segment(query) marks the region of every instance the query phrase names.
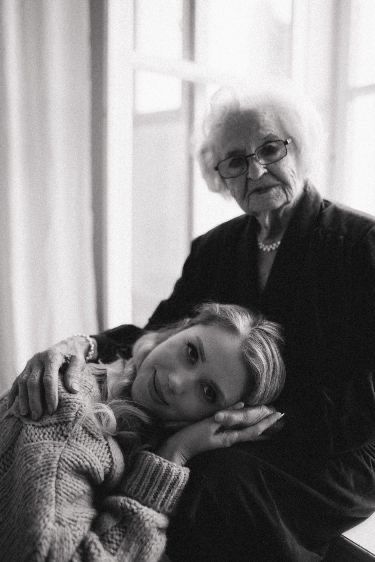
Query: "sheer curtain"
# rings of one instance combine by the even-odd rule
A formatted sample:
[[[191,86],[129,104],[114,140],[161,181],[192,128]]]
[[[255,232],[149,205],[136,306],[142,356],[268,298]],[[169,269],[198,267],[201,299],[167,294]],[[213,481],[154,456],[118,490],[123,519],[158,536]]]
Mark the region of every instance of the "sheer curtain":
[[[1,187],[0,228],[0,391],[4,390],[31,355],[67,335],[77,332],[93,332],[97,329],[92,237],[91,170],[90,151],[90,101],[91,97],[89,3],[85,0],[0,0],[0,120],[1,132],[0,181]]]

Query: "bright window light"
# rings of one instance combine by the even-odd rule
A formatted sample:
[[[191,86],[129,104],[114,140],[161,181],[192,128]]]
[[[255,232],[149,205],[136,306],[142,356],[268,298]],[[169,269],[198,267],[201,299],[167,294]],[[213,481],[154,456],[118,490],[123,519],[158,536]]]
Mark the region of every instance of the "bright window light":
[[[181,81],[176,78],[152,72],[144,71],[138,71],[135,75],[135,112],[138,114],[143,114],[177,110],[181,107]]]
[[[367,212],[375,215],[375,192],[373,188],[373,184],[370,180],[375,151],[375,93],[369,95],[359,96],[352,101],[349,105],[347,126],[346,157],[345,161],[347,170],[345,195],[346,199],[346,203]]]
[[[282,0],[277,2],[260,0],[197,0],[197,13],[200,17],[201,27],[197,29],[200,45],[198,43],[198,62],[205,64],[211,69],[221,73],[235,74],[242,78],[252,79],[264,75],[277,75],[285,73],[288,69],[290,36],[290,27],[292,15],[292,0]]]
[[[349,63],[350,67],[349,79],[350,85],[356,87],[375,83],[375,4],[374,0],[352,0],[350,43],[350,59]]]
[[[136,26],[135,31],[135,47],[139,53],[156,57],[178,59],[182,57],[182,0],[136,0],[135,5]]]

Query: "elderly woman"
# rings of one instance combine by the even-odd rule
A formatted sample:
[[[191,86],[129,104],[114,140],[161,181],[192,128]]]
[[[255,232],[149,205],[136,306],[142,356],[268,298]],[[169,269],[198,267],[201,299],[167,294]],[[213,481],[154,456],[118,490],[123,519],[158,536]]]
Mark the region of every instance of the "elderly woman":
[[[190,464],[191,478],[182,496],[178,511],[169,535],[169,557],[174,561],[310,561],[322,559],[330,540],[370,515],[375,509],[375,266],[375,222],[373,218],[322,199],[311,181],[312,166],[320,140],[318,119],[309,105],[283,95],[250,96],[234,93],[230,96],[215,96],[206,122],[199,157],[203,174],[211,190],[230,194],[245,214],[220,225],[193,241],[190,254],[170,297],[158,305],[146,328],[154,328],[189,314],[197,303],[210,300],[258,309],[285,328],[287,380],[284,390],[273,406],[285,413],[283,427],[265,439],[259,437],[258,425],[260,417],[270,414],[272,408],[260,407],[217,413],[217,420],[229,427],[237,426],[237,445],[196,456]],[[66,379],[69,389],[81,370],[88,344],[83,337],[71,337],[30,361],[13,389],[19,391],[26,411],[30,407],[36,417],[40,414],[39,380],[43,382],[47,401],[52,409],[56,406],[55,373],[63,353],[76,355]],[[95,354],[105,360],[120,349],[123,353],[139,332],[133,326],[121,326],[95,337]]]

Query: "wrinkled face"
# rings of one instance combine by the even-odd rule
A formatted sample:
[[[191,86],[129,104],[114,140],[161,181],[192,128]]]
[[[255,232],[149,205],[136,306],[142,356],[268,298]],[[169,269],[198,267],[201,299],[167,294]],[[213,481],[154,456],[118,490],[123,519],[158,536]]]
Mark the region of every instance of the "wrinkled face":
[[[263,166],[253,157],[249,159],[249,167],[248,172],[237,178],[224,180],[231,194],[245,213],[255,216],[272,211],[282,210],[286,206],[293,205],[303,188],[305,177],[300,157],[293,138],[292,143],[287,146],[287,156],[277,162]],[[291,136],[272,112],[257,113],[248,111],[229,117],[223,128],[218,144],[219,160],[235,155],[246,155],[254,153],[256,149],[266,142],[274,140],[285,140]]]
[[[220,327],[195,325],[174,335],[154,348],[139,366],[131,391],[132,399],[143,405],[159,418],[172,421],[196,421],[213,414],[219,409],[230,407],[243,398],[247,391],[249,380],[240,352],[240,340],[238,336]]]

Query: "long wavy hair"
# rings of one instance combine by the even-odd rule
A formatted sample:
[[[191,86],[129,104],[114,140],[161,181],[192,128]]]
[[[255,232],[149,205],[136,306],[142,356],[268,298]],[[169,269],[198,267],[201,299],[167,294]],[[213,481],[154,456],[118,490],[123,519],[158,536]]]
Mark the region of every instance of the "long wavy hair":
[[[268,320],[262,315],[248,310],[237,305],[207,303],[198,307],[194,316],[153,332],[148,332],[139,339],[133,347],[133,356],[130,360],[119,359],[111,364],[91,367],[93,374],[102,378],[103,402],[95,405],[95,415],[104,432],[114,435],[121,441],[140,446],[143,443],[153,444],[164,432],[170,432],[181,427],[181,423],[165,423],[151,415],[145,408],[131,400],[131,387],[136,375],[137,369],[150,351],[173,335],[196,325],[217,326],[240,338],[240,352],[249,377],[249,394],[242,399],[246,405],[253,406],[272,403],[279,395],[285,383],[285,368],[282,356],[283,340],[281,326]]]

